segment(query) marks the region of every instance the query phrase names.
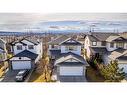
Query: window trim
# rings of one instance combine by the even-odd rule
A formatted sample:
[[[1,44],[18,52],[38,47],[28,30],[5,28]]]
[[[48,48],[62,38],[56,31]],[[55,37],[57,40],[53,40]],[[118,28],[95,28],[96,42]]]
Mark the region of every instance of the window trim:
[[[122,42],[117,42],[116,44],[116,48],[124,48],[124,43]]]
[[[28,45],[28,50],[29,48],[29,50],[33,50],[34,48],[34,46],[35,45]],[[32,46],[33,48],[30,48],[29,46]]]
[[[92,44],[92,46],[97,46],[97,42],[95,41],[93,41]],[[96,43],[95,45],[93,44]]]
[[[17,49],[18,50],[22,50],[23,49],[22,46],[23,45],[17,45]],[[21,46],[21,49],[18,48],[20,46]]]
[[[66,49],[64,50],[69,51],[77,51],[77,47],[75,46],[66,46]],[[70,49],[70,47],[73,47],[73,49]]]
[[[110,44],[110,48],[114,48],[114,42],[111,42]],[[112,45],[113,45],[113,46],[112,47]]]

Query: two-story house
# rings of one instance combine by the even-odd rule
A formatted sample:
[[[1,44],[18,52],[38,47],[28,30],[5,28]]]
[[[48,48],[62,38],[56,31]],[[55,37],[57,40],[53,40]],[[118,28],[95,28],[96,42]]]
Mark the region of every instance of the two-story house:
[[[12,42],[11,45],[11,51],[14,55],[9,61],[10,64],[10,68],[14,70],[25,69],[32,69],[30,68],[34,67],[34,65],[42,56],[42,49],[43,51],[42,46],[42,42],[36,39],[23,38],[23,39],[16,41]]]
[[[119,67],[122,67],[120,68],[124,67],[124,70],[127,74],[127,61],[126,57],[127,51],[127,39],[126,39],[115,33],[98,33],[94,32],[96,33],[91,33],[88,35],[87,36],[85,40],[85,46],[84,46],[86,50],[87,55],[89,58],[94,56],[95,57],[101,57],[103,61],[104,64],[107,64],[111,62],[112,61],[117,60],[119,64]]]
[[[73,79],[73,77],[81,78],[82,80],[79,79],[78,81],[85,81],[85,74],[87,62],[85,60],[81,55],[81,46],[82,44],[74,39],[70,38],[68,38],[65,40],[60,42],[59,44],[60,50],[59,54],[55,57],[54,65],[56,69],[57,79],[58,80],[62,81],[66,81],[70,79],[66,79],[66,78],[70,78]],[[77,81],[75,80],[70,80],[72,81]]]
[[[59,36],[56,38],[52,40],[48,43],[49,45],[49,54],[51,58],[52,59],[56,59],[59,55],[61,52],[61,48],[60,43],[64,41],[69,38],[69,37],[65,35],[60,35],[62,36]]]

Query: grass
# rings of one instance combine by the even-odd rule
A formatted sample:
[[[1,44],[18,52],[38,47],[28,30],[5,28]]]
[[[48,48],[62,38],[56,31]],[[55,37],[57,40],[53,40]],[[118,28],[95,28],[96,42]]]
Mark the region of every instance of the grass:
[[[3,65],[0,69],[0,76],[1,78],[4,74],[4,67]]]
[[[45,78],[45,74],[40,74],[35,71],[34,70],[29,80],[29,82],[46,82]],[[50,75],[48,74],[46,75],[48,80],[50,80]]]
[[[103,77],[95,70],[91,67],[89,66],[87,67],[86,76],[90,82],[104,82],[105,81]]]

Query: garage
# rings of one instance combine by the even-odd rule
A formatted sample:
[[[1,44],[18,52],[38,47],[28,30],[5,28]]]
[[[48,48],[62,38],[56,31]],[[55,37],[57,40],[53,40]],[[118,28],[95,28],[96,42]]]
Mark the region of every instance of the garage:
[[[124,68],[123,70],[126,74],[127,72],[127,64],[119,64],[119,68]]]
[[[31,69],[31,61],[12,61],[12,68],[13,70],[26,69]]]
[[[83,66],[70,66],[72,67],[68,66],[60,66],[59,68],[59,72],[60,76],[82,76],[84,74],[84,70]]]

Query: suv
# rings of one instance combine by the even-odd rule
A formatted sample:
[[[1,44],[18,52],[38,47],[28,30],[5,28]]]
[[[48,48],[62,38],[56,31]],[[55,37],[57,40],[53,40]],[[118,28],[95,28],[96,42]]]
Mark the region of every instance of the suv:
[[[19,71],[15,78],[15,81],[18,81],[23,82],[29,73],[29,70],[23,70]]]

